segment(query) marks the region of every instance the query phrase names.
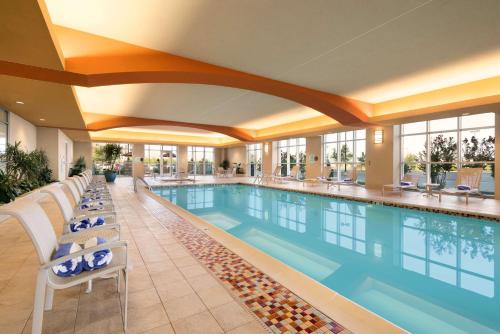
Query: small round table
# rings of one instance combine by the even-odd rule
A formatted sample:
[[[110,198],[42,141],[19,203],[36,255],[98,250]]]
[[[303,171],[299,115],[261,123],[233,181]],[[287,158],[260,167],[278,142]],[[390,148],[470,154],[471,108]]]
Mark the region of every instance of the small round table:
[[[425,186],[425,192],[423,196],[428,197],[438,197],[438,195],[436,195],[433,193],[433,189],[438,187],[441,185],[437,183],[426,183]]]

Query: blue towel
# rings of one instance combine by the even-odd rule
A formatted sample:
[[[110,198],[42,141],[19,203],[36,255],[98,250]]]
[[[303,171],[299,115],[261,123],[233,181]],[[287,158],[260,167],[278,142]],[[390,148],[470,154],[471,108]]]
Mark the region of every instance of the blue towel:
[[[70,223],[70,228],[71,232],[75,232],[96,226],[100,226],[105,224],[105,222],[104,218],[100,217],[93,217],[91,218],[87,218],[74,223]]]
[[[400,184],[402,186],[411,186],[412,184],[412,182],[405,181],[401,181]]]
[[[457,187],[456,187],[458,190],[467,191],[471,190],[471,187],[467,185],[457,185]]]
[[[74,223],[70,223],[70,231],[72,232],[76,232],[91,227],[90,221],[88,219],[84,219]]]
[[[83,269],[83,264],[82,257],[80,256],[73,259],[68,260],[52,268],[54,272],[57,276],[66,277],[74,276],[80,274]],[[70,254],[81,250],[81,248],[78,244],[74,243],[67,243],[65,244],[59,244],[57,248],[55,253],[52,258],[54,260]]]
[[[112,258],[112,253],[110,249],[104,249],[92,253],[84,255],[83,260],[83,266],[84,270],[90,271],[102,268],[106,266],[111,262]],[[102,238],[98,237],[93,238],[89,239],[85,242],[84,247],[85,249],[99,245],[106,242],[106,240]]]

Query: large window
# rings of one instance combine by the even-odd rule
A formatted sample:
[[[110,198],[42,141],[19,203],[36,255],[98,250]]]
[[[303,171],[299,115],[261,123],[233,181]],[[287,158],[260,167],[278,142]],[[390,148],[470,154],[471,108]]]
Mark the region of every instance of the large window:
[[[251,176],[256,176],[261,174],[262,168],[262,144],[258,143],[259,144],[251,144],[247,145],[247,151],[248,171],[248,175]]]
[[[177,146],[167,145],[145,145],[145,154],[144,161],[147,173],[152,173],[169,176],[175,175],[177,172]]]
[[[364,184],[365,182],[365,158],[366,136],[366,129],[351,131],[328,134],[323,135],[323,168],[328,168],[332,170],[330,177],[336,178],[340,180],[349,176],[349,174],[354,175],[357,183]],[[356,173],[350,173],[355,169]]]
[[[295,165],[299,165],[301,173],[305,173],[306,157],[306,138],[294,138],[290,139],[282,140],[277,143],[278,153],[278,164],[281,168],[281,175],[285,176],[289,175],[290,171]]]
[[[123,143],[118,143],[122,149],[121,154],[117,162],[119,166],[119,175],[125,175],[132,176],[132,160],[133,144]],[[100,149],[104,147],[108,143],[94,143],[93,146],[94,147],[93,152],[93,159],[96,170],[101,170],[104,168],[104,164],[102,163],[103,159],[103,153]]]
[[[191,175],[213,175],[214,151],[214,147],[202,147],[188,146],[188,173]]]
[[[482,167],[484,171],[481,180],[480,190],[484,193],[494,194],[494,185],[495,125],[494,113],[479,114],[403,124],[401,139],[401,169],[403,174],[410,172],[422,173],[418,185],[423,188],[426,183],[438,183],[442,187],[454,187],[457,169],[467,167]]]

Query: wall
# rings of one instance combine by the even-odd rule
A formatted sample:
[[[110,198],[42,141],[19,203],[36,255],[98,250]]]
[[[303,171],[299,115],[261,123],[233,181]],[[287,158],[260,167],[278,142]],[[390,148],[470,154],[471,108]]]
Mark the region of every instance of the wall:
[[[51,168],[53,172],[53,178],[61,181],[66,178],[73,161],[73,141],[62,132],[61,130],[52,128],[39,127],[37,130],[37,148],[46,151],[49,161],[49,168]]]
[[[133,145],[132,158],[133,162],[132,163],[132,176],[137,177],[144,177],[144,173],[145,171],[144,166],[144,162],[139,159],[144,158],[144,144],[135,144]]]
[[[232,168],[234,162],[235,163],[241,163],[241,167],[245,172],[246,174],[247,160],[247,156],[246,147],[245,145],[243,146],[239,146],[227,148],[225,154],[225,158],[230,161],[230,165]]]
[[[87,168],[91,168],[93,164],[92,151],[92,143],[90,142],[74,142],[73,145],[73,158],[74,158],[73,162],[80,157],[83,156],[85,160],[86,166]]]
[[[20,141],[23,149],[27,151],[34,151],[37,147],[37,129],[34,125],[15,114],[9,111],[9,124],[8,143],[13,144]]]
[[[399,159],[400,151],[399,126],[386,126],[378,129],[383,129],[384,133],[383,144],[374,144],[374,136],[375,128],[368,128],[366,135],[366,188],[379,189],[385,184],[399,183],[400,176]]]
[[[263,143],[262,160],[262,170],[264,175],[270,175],[272,174],[274,170],[274,166],[273,151],[273,142],[265,142]]]
[[[316,136],[312,137],[306,137],[306,178],[315,178],[321,176],[321,161],[322,145],[321,136]],[[310,159],[313,154],[318,159],[314,161]]]

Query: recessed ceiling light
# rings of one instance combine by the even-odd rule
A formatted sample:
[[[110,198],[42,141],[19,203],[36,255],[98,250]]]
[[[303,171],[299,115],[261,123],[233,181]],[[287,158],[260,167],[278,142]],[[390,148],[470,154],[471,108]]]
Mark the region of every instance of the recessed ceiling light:
[[[43,118],[38,119],[43,122],[44,121],[46,120]]]
[[[466,116],[470,115],[470,113],[463,113],[462,116]]]
[[[24,102],[22,101],[16,101],[16,104],[24,105]]]

